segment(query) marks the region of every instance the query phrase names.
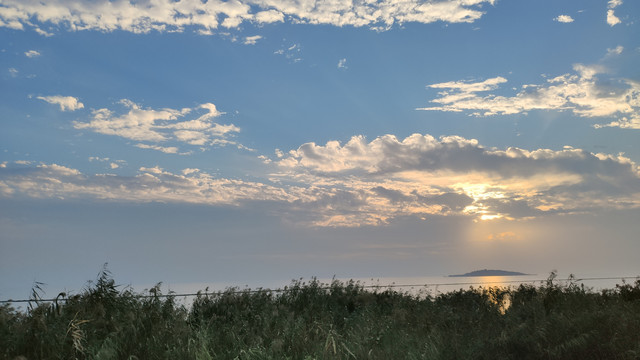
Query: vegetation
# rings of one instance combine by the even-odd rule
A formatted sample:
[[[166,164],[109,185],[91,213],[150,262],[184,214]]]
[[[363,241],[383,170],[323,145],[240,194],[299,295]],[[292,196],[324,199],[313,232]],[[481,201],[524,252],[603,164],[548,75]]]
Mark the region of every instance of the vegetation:
[[[413,295],[388,288],[370,290],[352,281],[323,284],[316,280],[308,282],[296,281],[280,292],[231,288],[214,294],[199,294],[188,308],[180,304],[174,296],[161,294],[157,285],[144,296],[126,288],[120,290],[106,269],[82,293],[56,302],[40,302],[37,284],[28,309],[22,313],[7,304],[0,307],[0,359],[382,359],[640,359],[640,282],[619,285],[614,289],[596,292],[572,282],[567,285],[556,283],[554,273],[541,286],[523,285],[516,288],[473,288],[432,296],[427,294]]]

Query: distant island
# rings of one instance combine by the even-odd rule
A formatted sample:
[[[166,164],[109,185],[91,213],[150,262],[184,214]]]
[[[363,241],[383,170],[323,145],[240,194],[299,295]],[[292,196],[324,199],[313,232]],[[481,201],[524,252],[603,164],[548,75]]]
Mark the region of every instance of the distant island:
[[[522,276],[531,275],[525,273],[509,271],[499,270],[490,270],[485,269],[481,270],[478,270],[463,274],[459,275],[449,275],[449,277],[471,277],[492,276]]]

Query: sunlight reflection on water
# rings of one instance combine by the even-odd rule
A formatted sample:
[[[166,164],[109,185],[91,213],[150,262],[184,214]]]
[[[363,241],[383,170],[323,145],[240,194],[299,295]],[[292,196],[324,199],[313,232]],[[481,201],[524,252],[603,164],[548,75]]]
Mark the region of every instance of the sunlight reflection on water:
[[[381,289],[392,285],[395,290],[406,292],[415,295],[423,295],[428,294],[432,296],[436,296],[440,294],[462,289],[467,290],[471,288],[508,287],[516,287],[524,283],[535,285],[539,285],[541,281],[539,276],[533,275],[525,276],[487,276],[465,277],[409,277],[370,279],[353,279],[361,282],[364,286],[379,285]]]
[[[525,284],[539,286],[547,282],[548,276],[532,275],[526,275],[522,276],[481,276],[459,277],[387,277],[376,279],[353,279],[366,286],[379,285],[381,289],[392,284],[394,289],[411,293],[417,295],[420,293],[435,296],[444,293],[462,289],[467,290],[473,287],[474,289],[481,288],[497,287],[506,288],[516,288],[521,284]],[[579,285],[584,284],[585,288],[591,289],[594,291],[599,291],[603,289],[614,289],[617,284],[623,284],[620,278],[603,279],[595,280],[597,279],[575,277],[573,281]],[[572,281],[566,276],[559,276],[553,280],[555,284],[567,285]],[[634,279],[628,279],[627,282],[633,283]]]

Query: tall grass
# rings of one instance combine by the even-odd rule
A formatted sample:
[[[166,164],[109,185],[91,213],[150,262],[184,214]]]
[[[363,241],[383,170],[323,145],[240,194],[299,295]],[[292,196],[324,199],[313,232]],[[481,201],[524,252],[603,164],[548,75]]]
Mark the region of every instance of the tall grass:
[[[37,288],[25,313],[6,305],[0,306],[0,359],[361,359],[640,359],[640,279],[633,284],[622,284],[613,289],[596,292],[572,282],[565,286],[555,282],[553,272],[547,282],[538,286],[524,285],[514,288],[473,288],[432,296],[427,294],[415,295],[386,288],[370,290],[353,281],[324,284],[314,279],[307,282],[295,281],[280,293],[232,288],[213,294],[199,294],[188,309],[173,297],[161,294],[159,286],[152,288],[146,298],[128,288],[119,288],[106,269],[80,293],[64,301],[49,303],[40,301]]]

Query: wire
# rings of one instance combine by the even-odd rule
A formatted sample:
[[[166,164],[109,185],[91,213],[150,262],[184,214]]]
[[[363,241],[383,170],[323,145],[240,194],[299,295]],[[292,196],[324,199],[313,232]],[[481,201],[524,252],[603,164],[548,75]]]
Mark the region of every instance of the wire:
[[[537,279],[535,280],[487,281],[481,282],[465,282],[443,283],[413,284],[396,284],[394,283],[386,285],[359,285],[360,288],[372,289],[391,288],[414,288],[419,287],[424,288],[444,286],[469,285],[501,284],[545,282],[549,279]],[[136,294],[130,296],[137,299],[144,298],[157,298],[180,297],[185,297],[204,296],[226,294],[238,294],[272,292],[277,293],[287,292],[296,290],[296,288],[289,288],[285,287],[284,289],[266,289],[260,288],[253,290],[249,289],[228,291],[230,290],[223,290],[215,292],[203,292],[178,294],[172,293],[166,294],[146,295]],[[554,279],[554,281],[568,281],[572,282],[606,280],[615,280],[638,279],[638,277],[590,277],[592,278],[568,279]],[[17,303],[40,302],[45,302],[66,301],[71,298],[58,297],[53,299],[41,299],[1,300],[0,303]],[[319,287],[320,290],[330,290],[332,286]]]

